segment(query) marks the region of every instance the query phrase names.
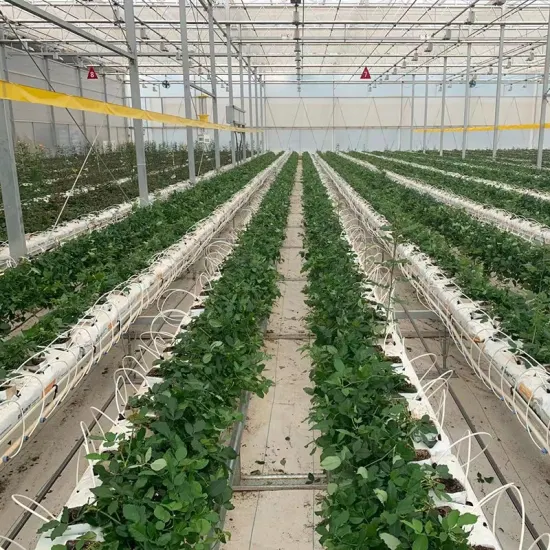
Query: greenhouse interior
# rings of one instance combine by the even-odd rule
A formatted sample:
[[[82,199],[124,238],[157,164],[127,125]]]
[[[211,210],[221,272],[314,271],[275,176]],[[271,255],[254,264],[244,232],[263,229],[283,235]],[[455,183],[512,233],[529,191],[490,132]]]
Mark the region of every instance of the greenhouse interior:
[[[0,550],[550,550],[550,150],[545,143],[550,82],[550,1],[535,0],[0,0]]]

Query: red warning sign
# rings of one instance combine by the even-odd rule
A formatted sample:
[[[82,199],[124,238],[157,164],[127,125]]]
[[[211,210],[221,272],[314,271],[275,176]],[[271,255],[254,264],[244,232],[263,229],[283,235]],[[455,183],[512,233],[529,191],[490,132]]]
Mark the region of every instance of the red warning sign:
[[[88,74],[87,79],[98,79],[98,76],[93,66],[90,66],[88,70]]]
[[[361,73],[360,79],[371,79],[371,76],[369,71],[367,67],[366,66],[363,70],[362,75]]]

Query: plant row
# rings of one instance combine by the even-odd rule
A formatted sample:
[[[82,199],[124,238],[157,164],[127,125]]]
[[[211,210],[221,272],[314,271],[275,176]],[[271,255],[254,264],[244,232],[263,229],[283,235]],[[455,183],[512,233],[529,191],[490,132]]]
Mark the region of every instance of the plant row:
[[[467,212],[443,204],[427,195],[395,183],[382,173],[373,172],[337,155],[328,152],[324,157],[356,191],[393,225],[395,233],[403,239],[415,244],[435,261],[447,274],[455,279],[469,297],[484,303],[488,313],[500,320],[504,331],[510,336],[523,342],[524,349],[542,363],[550,362],[550,328],[547,322],[547,316],[550,312],[550,297],[546,290],[550,281],[550,252],[547,247],[533,245],[520,238],[474,219]]]
[[[466,179],[436,172],[418,167],[404,164],[387,159],[377,158],[369,156],[368,161],[383,170],[389,170],[402,175],[472,200],[478,203],[505,210],[513,214],[532,219],[546,225],[550,225],[550,202],[532,196],[514,192]],[[351,153],[355,157],[365,160],[364,156],[359,153]]]
[[[0,278],[0,328],[3,334],[9,333],[15,326],[37,314],[46,311],[29,329],[0,343],[0,365],[9,370],[16,368],[41,347],[47,345],[62,331],[76,322],[97,299],[149,265],[153,256],[178,241],[199,222],[243,187],[256,175],[274,161],[276,155],[268,153],[246,164],[202,182],[190,189],[173,194],[166,201],[158,201],[146,208],[138,208],[124,220],[70,241],[60,248],[41,254],[6,271]]]
[[[271,383],[262,375],[265,357],[261,350],[263,339],[262,321],[266,319],[278,294],[276,262],[279,258],[290,206],[290,199],[297,163],[295,153],[283,167],[247,229],[239,238],[237,248],[224,264],[221,277],[210,292],[204,304],[204,312],[178,336],[172,350],[172,356],[158,365],[159,376],[164,380],[152,388],[149,393],[131,404],[130,433],[117,439],[117,450],[88,457],[99,460],[93,467],[102,484],[93,490],[96,501],[74,512],[66,511],[58,521],[43,525],[42,532],[55,527],[55,535],[60,536],[70,524],[85,522],[101,529],[104,540],[100,547],[111,550],[125,548],[155,550],[210,549],[213,542],[226,540],[226,533],[219,527],[220,508],[232,509],[228,462],[237,455],[227,443],[227,435],[235,423],[242,419],[237,410],[245,391],[264,396]],[[114,434],[106,434],[106,442],[114,441]]]
[[[428,417],[417,420],[411,417],[405,400],[400,394],[409,381],[392,368],[392,361],[385,357],[377,343],[383,336],[383,322],[364,300],[364,281],[356,266],[351,248],[341,236],[343,230],[309,156],[304,157],[305,270],[308,280],[306,290],[310,312],[306,321],[315,339],[308,349],[314,366],[311,376],[314,387],[307,390],[312,396],[311,425],[322,434],[315,441],[321,449],[321,465],[331,475],[319,515],[323,518],[317,529],[321,536],[321,545],[328,550],[367,548],[375,550],[400,549],[426,550],[430,549],[463,550],[470,548],[464,526],[475,523],[478,517],[435,504],[432,494],[446,500],[445,482],[450,476],[446,467],[419,464],[414,442],[438,431]]]
[[[139,191],[135,169],[127,169],[118,177],[129,177],[124,182],[116,183],[111,173],[101,169],[101,175],[96,175],[90,180],[83,181],[79,180],[76,190],[84,188],[90,189],[83,193],[75,193],[66,204],[66,194],[57,192],[53,193],[51,189],[40,193],[40,196],[48,195],[48,200],[25,201],[22,206],[24,225],[26,233],[32,233],[45,230],[53,226],[62,210],[62,214],[59,221],[64,222],[126,202],[135,198],[139,195]],[[182,164],[160,169],[151,163],[147,165],[148,175],[148,188],[150,193],[189,178],[187,160]],[[199,150],[196,154],[197,175],[203,174],[215,168],[215,162],[213,156],[202,157]],[[7,239],[4,211],[0,215],[0,241]],[[231,163],[231,155],[225,150],[221,156],[221,164],[225,165]],[[77,174],[74,174],[67,188],[70,189]]]
[[[468,176],[495,181],[522,188],[546,191],[550,188],[550,174],[546,171],[541,171],[533,167],[518,163],[513,166],[506,162],[496,162],[479,159],[467,159],[463,162],[461,158],[450,157],[442,157],[411,152],[396,152],[389,154],[383,153],[387,156],[430,166],[451,172],[459,173]]]

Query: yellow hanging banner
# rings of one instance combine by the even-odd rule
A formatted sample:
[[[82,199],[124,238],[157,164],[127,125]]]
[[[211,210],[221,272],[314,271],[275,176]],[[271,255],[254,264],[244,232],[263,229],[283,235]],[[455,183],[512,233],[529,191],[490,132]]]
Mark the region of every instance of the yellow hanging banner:
[[[61,93],[49,91],[44,89],[31,87],[0,80],[0,99],[76,110],[126,118],[138,119],[178,126],[191,127],[206,129],[215,129],[224,131],[245,132],[256,132],[260,130],[246,128],[238,128],[233,126],[213,123],[145,110],[125,106]]]

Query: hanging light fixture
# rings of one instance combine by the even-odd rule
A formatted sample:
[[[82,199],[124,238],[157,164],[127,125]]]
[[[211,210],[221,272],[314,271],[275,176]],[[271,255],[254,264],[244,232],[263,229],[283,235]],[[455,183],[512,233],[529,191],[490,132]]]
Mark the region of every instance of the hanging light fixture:
[[[425,48],[423,52],[430,53],[433,51],[433,43],[428,43]]]
[[[387,73],[384,77],[384,80],[387,80],[385,81],[389,80],[389,76]]]
[[[143,25],[140,29],[140,38],[143,40],[149,40],[149,37],[147,28],[144,26]]]
[[[404,70],[407,66],[407,63],[405,58],[402,63],[402,67]]]
[[[59,52],[56,50],[54,50],[53,55],[53,60],[58,61],[60,56],[59,57]]]
[[[512,65],[512,63],[511,58],[508,58],[506,66],[506,69],[511,69]]]
[[[176,59],[177,61],[181,61],[182,59],[182,54],[180,50],[177,50],[176,53]]]
[[[475,23],[475,12],[473,8],[471,8],[468,13],[466,20],[465,19],[465,24],[471,25],[471,24]]]
[[[368,92],[371,92],[372,90],[372,84],[369,84],[368,87]]]
[[[535,50],[531,50],[529,53],[527,60],[529,62],[533,62],[535,58],[534,51]]]
[[[295,46],[294,47],[294,51],[296,52],[300,52],[300,46],[299,42],[296,42]]]
[[[510,83],[508,90],[508,91],[512,91],[513,89],[512,83],[511,85]]]
[[[415,49],[413,56],[413,60],[414,62],[418,62],[419,58],[417,49],[416,51]]]
[[[165,41],[161,41],[160,44],[160,50],[164,52],[169,52],[168,47]]]
[[[392,72],[395,76],[397,73],[397,67],[394,67]]]
[[[489,67],[488,74],[491,75],[493,74],[493,67],[491,64]]]
[[[439,92],[443,91],[442,90],[442,84],[439,84],[438,89]]]
[[[451,41],[452,35],[451,28],[447,28],[445,31],[443,38],[443,40],[449,41],[450,39]]]

